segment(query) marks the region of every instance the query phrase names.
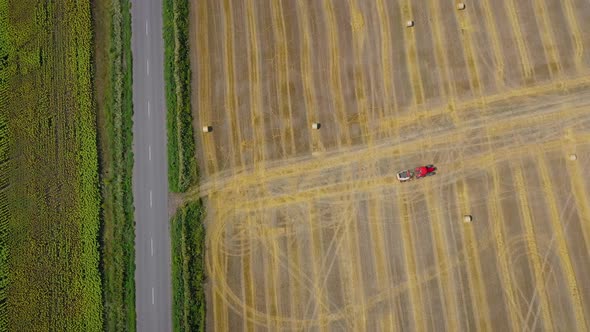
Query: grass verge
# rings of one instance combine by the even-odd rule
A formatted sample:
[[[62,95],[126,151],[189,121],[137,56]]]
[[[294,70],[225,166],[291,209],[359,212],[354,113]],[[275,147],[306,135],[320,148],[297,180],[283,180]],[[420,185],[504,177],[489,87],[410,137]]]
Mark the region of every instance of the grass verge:
[[[132,94],[131,20],[129,0],[113,0],[109,1],[93,0],[93,19],[95,43],[95,83],[101,176],[102,204],[101,216],[102,226],[101,240],[102,244],[101,267],[103,285],[104,327],[105,331],[136,331],[135,303],[135,251],[134,247],[135,235],[132,187],[133,154],[132,147],[132,117],[133,113]]]
[[[188,0],[163,0],[163,33],[165,49],[164,66],[164,71],[167,111],[168,157],[168,177],[170,190],[174,192],[184,192],[196,179],[195,144],[193,134],[190,95],[190,79],[191,75],[188,40],[189,28],[188,24],[189,6]]]
[[[203,223],[204,213],[202,203],[198,201],[189,203],[180,209],[171,221],[172,273],[173,299],[172,305],[173,317],[173,330],[177,332],[184,331],[205,331],[206,313],[206,303],[204,287],[205,275],[204,254],[205,232]]]
[[[0,0],[0,48],[0,84],[2,113],[7,125],[10,170],[3,168],[0,172],[11,183],[1,191],[6,194],[8,210],[2,210],[2,219],[7,215],[7,242],[0,252],[10,254],[6,257],[9,284],[5,284],[5,304],[0,309],[5,312],[7,331],[99,331],[103,329],[102,315],[101,284],[99,269],[99,214],[98,167],[96,127],[93,101],[91,59],[93,49],[89,0],[70,1],[64,0],[47,1],[39,0]]]

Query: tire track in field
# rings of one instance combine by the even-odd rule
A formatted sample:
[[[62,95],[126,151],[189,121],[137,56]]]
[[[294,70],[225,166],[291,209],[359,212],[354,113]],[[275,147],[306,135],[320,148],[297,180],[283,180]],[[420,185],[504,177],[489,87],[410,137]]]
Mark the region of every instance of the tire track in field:
[[[287,193],[274,195],[270,197],[262,197],[246,202],[240,202],[236,207],[248,210],[255,209],[259,206],[264,206],[265,208],[274,207],[286,204],[302,202],[318,197],[328,197],[348,192],[354,188],[366,191],[396,183],[395,174],[372,178],[364,178],[317,186],[298,190],[296,194]],[[471,157],[470,162],[481,167],[493,165],[496,159],[503,160],[516,156],[520,153],[525,153],[531,148],[541,145],[547,148],[556,146],[565,142],[563,137],[542,142],[535,141],[521,144],[517,147],[510,145],[500,148],[492,153],[483,154]],[[394,147],[390,146],[378,150],[378,154],[391,156],[400,155],[411,152],[421,142],[426,142],[432,139],[427,137],[407,144]],[[503,122],[489,125],[488,130],[496,136],[500,136],[507,140],[506,134],[517,129],[513,119],[508,118]],[[526,122],[518,124],[522,127],[526,124],[533,125],[537,122],[541,124],[556,121],[563,117],[562,113],[572,113],[569,108],[545,117],[535,117]],[[459,145],[469,135],[469,131],[459,131],[444,136],[444,140],[451,145]],[[365,152],[356,154],[354,160],[365,160],[370,163],[377,151]],[[446,165],[451,169],[464,169],[461,160],[453,160]],[[305,169],[310,179],[313,170],[301,167],[301,170]],[[576,111],[584,113],[585,109]],[[434,150],[441,152],[440,148]]]
[[[335,114],[336,120],[338,124],[338,148],[340,149],[342,145],[351,146],[351,140],[345,107],[346,107],[342,93],[342,89],[340,71],[341,73],[339,61],[340,57],[339,53],[337,25],[334,11],[332,1],[322,1],[325,15],[325,24],[329,37],[328,44],[329,42],[329,59],[328,64],[330,76],[330,86]]]
[[[562,220],[556,203],[555,192],[553,185],[543,152],[540,152],[536,159],[536,164],[539,170],[540,176],[542,181],[543,191],[546,198],[547,207],[549,211],[551,224],[556,238],[559,257],[564,270],[568,286],[569,293],[574,309],[577,329],[585,332],[588,328],[583,309],[583,305],[574,268],[570,256],[565,235],[560,221]]]
[[[545,54],[549,61],[548,65],[552,80],[561,75],[562,67],[555,40],[555,36],[552,27],[547,11],[545,0],[539,0],[537,1],[533,1],[533,5],[534,15],[537,21],[537,25],[542,42]]]
[[[404,47],[407,51],[405,52],[407,65],[409,70],[411,83],[414,96],[415,108],[425,103],[424,89],[419,68],[419,60],[417,54],[415,32],[416,27],[411,28],[406,28],[406,34],[404,35],[405,47]],[[405,20],[412,20],[413,18],[412,9],[410,0],[400,0],[398,4],[399,4],[401,12],[401,17]]]
[[[224,24],[223,28],[224,32],[223,38],[225,43],[223,48],[224,58],[224,63],[226,71],[225,89],[226,93],[225,105],[228,115],[229,113],[230,127],[229,134],[230,136],[232,156],[232,169],[237,169],[239,166],[244,165],[244,159],[239,147],[241,146],[242,138],[236,113],[238,103],[235,88],[234,37],[234,30],[232,0],[223,0],[222,8],[224,19]]]
[[[197,40],[197,49],[199,50],[198,63],[198,81],[199,87],[198,110],[201,123],[212,123],[211,104],[211,84],[210,57],[208,41],[209,34],[208,29],[208,14],[207,1],[201,1],[196,4],[197,8],[197,23],[198,27]],[[215,150],[215,144],[213,136],[206,139],[202,139],[204,146],[204,153],[206,156],[206,163],[205,161],[207,175],[211,175],[217,173],[219,168]]]
[[[260,61],[257,20],[254,0],[247,0],[246,7],[247,26],[248,34],[248,43],[247,56],[249,60],[248,65],[248,74],[250,86],[249,93],[251,109],[251,123],[254,133],[254,152],[254,167],[262,170],[264,162],[267,158],[266,147],[266,124],[264,121],[264,115],[262,109],[262,99],[260,73]]]
[[[340,150],[339,153],[321,159],[303,160],[278,167],[267,169],[264,175],[265,181],[283,177],[289,175],[294,175],[307,172],[312,168],[318,170],[330,167],[336,163],[345,163],[359,158],[359,154],[351,154],[344,150]],[[185,198],[190,200],[194,197],[205,196],[212,192],[223,188],[227,189],[236,188],[240,185],[256,184],[260,182],[261,175],[257,173],[234,176],[224,176],[220,179],[216,178],[202,183],[200,187],[194,188],[186,194]],[[500,94],[486,98],[489,107],[492,103],[507,101],[514,103],[525,97],[531,97],[556,91],[554,83],[540,86],[515,90],[504,95]],[[350,151],[356,151],[363,155],[371,153],[376,149],[384,153],[394,153],[401,147],[412,143],[409,141],[392,138],[386,146],[381,144],[373,149],[366,149],[354,148]],[[582,95],[575,95],[571,98],[562,101],[564,105],[575,107],[573,110],[559,111],[544,116],[548,122],[556,116],[574,115],[579,113],[577,102],[584,99]],[[383,119],[381,125],[388,126],[403,124],[408,126],[417,122],[414,115],[396,119]],[[566,89],[579,89],[590,82],[587,76],[562,82],[564,87]],[[449,113],[446,107],[432,109],[422,120],[426,121],[436,117],[447,116]],[[485,120],[489,123],[499,122],[507,124],[529,119],[534,120],[543,118],[527,116],[518,116],[499,121],[492,119]],[[478,106],[478,102],[458,103],[455,113],[463,114]],[[431,136],[438,139],[442,137],[434,131]],[[524,105],[520,109],[529,108],[531,106]]]
[[[490,317],[490,313],[484,281],[478,252],[477,239],[471,223],[467,224],[461,231],[462,242],[465,248],[466,260],[468,264],[468,280],[471,291],[472,301],[475,305],[473,309],[474,317],[476,321],[477,330],[482,331],[491,331],[492,327]],[[456,181],[456,195],[458,214],[460,216],[464,215],[466,211],[469,211],[469,205],[467,189],[463,180]],[[463,159],[462,152],[460,159]]]
[[[523,77],[526,81],[532,79],[534,74],[533,69],[530,63],[530,57],[526,43],[521,31],[520,26],[518,15],[515,8],[514,1],[516,0],[505,0],[504,2],[506,11],[507,11],[512,29],[513,32],[516,39],[517,46],[519,53],[522,67],[521,68]]]
[[[522,165],[520,162],[519,165],[513,168],[513,172],[522,220],[526,235],[526,242],[528,250],[528,256],[532,262],[535,279],[535,291],[533,297],[538,296],[540,301],[541,311],[544,326],[549,330],[554,330],[555,326],[553,322],[549,299],[548,301],[543,269],[537,244],[535,238],[535,233],[526,191],[522,169]],[[531,298],[531,309],[535,302]]]
[[[318,115],[316,110],[317,106],[313,76],[311,52],[312,43],[309,26],[310,22],[308,10],[308,6],[305,0],[297,0],[297,11],[298,9],[297,22],[299,27],[301,42],[301,52],[300,56],[301,66],[301,73],[307,118],[311,120],[310,122],[319,122]],[[321,141],[319,133],[316,131],[309,131],[311,138],[312,146],[311,152],[322,152],[326,150]]]
[[[277,84],[277,95],[279,111],[281,115],[281,138],[283,142],[289,142],[284,144],[284,156],[292,156],[296,154],[296,146],[294,136],[292,121],[293,117],[292,112],[292,107],[289,79],[289,65],[287,41],[282,4],[282,1],[270,1],[273,33],[275,41],[276,65],[276,72],[278,77]]]

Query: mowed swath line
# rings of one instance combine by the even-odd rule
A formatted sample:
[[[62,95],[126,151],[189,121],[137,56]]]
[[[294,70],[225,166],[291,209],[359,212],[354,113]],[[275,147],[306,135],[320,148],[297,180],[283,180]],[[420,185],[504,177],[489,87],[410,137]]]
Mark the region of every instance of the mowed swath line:
[[[279,321],[276,318],[280,316],[278,293],[280,292],[279,281],[280,259],[279,250],[276,238],[277,234],[272,233],[273,229],[268,228],[263,232],[261,242],[265,244],[263,248],[267,250],[268,254],[264,255],[264,262],[265,300],[267,316],[267,324],[266,328],[271,329],[278,329],[282,328]],[[269,216],[257,214],[259,215],[254,215],[255,218],[263,218],[268,220]]]
[[[313,201],[308,203],[308,224],[311,240],[310,246],[312,270],[312,277],[313,293],[315,296],[318,310],[317,315],[318,326],[320,331],[327,331],[328,322],[326,317],[326,313],[329,312],[325,291],[327,285],[322,281],[322,277],[326,275],[328,271],[323,271],[322,256],[323,256],[321,236],[321,228],[317,226],[321,221],[321,220],[317,213],[318,208]]]
[[[298,12],[297,19],[297,23],[299,27],[301,42],[301,52],[300,56],[301,66],[301,72],[304,94],[307,118],[317,122],[318,116],[316,109],[317,107],[315,92],[315,88],[313,78],[311,44],[312,46],[311,36],[309,26],[311,22],[309,18],[307,1],[303,0],[297,0],[297,7]],[[312,150],[313,152],[320,151],[326,151],[320,139],[319,133],[307,130],[311,134]]]
[[[516,0],[504,0],[505,7],[507,12],[514,35],[519,53],[521,64],[522,76],[526,79],[524,80],[531,78],[534,73],[530,63],[530,57],[522,32],[520,28],[520,24],[518,16],[515,8],[514,1]]]
[[[457,31],[457,35],[462,35],[461,42],[463,46],[465,59],[467,66],[470,79],[470,84],[471,90],[475,96],[482,98],[483,96],[481,79],[472,39],[472,29],[475,29],[471,24],[467,11],[460,11],[454,10],[455,15],[458,22],[458,27],[461,31]]]
[[[425,103],[424,89],[420,72],[418,55],[417,54],[416,39],[414,30],[419,27],[406,28],[406,32],[404,35],[404,46],[407,65],[409,70],[415,106],[421,105]],[[413,20],[413,15],[410,0],[400,0],[399,3],[403,22],[410,20]],[[417,22],[417,24],[426,24],[426,22]],[[404,23],[398,22],[402,24]]]
[[[363,13],[358,7],[357,0],[348,0],[351,20],[353,41],[352,45],[355,62],[354,71],[354,83],[355,95],[357,106],[356,114],[361,131],[361,136],[364,144],[372,145],[374,140],[373,135],[374,132],[369,130],[368,119],[369,115],[368,110],[367,91],[365,87],[365,80],[364,72],[365,70],[361,64],[363,56],[367,29],[365,26],[365,22]]]
[[[575,13],[574,7],[571,2],[571,0],[562,0],[561,3],[563,7],[566,18],[567,24],[569,28],[575,47],[575,55],[574,57],[577,71],[581,72],[585,69],[585,65],[583,63],[584,49],[584,45],[582,37],[582,33],[580,29],[577,17]]]
[[[496,26],[491,8],[490,1],[494,0],[481,0],[481,2],[485,16],[486,29],[490,35],[491,44],[491,48],[493,52],[495,61],[494,66],[494,73],[496,78],[496,82],[498,87],[505,87],[505,70],[504,55],[500,43]]]
[[[445,320],[446,331],[459,331],[460,329],[457,323],[460,317],[457,311],[458,307],[456,300],[457,288],[457,284],[451,270],[449,253],[444,228],[442,227],[443,221],[440,217],[441,205],[440,207],[439,195],[434,194],[434,189],[432,185],[423,185],[426,201],[426,206],[430,216],[432,228],[431,234],[435,252],[435,260],[437,268],[440,272],[438,280],[439,288],[441,299],[444,299],[444,304],[442,309]]]
[[[198,91],[198,110],[201,123],[206,124],[210,124],[212,119],[211,110],[211,90],[210,51],[208,43],[209,34],[208,25],[208,12],[207,1],[200,1],[195,4],[197,8],[197,23],[198,29],[197,33],[198,67],[198,80],[199,84]],[[210,175],[218,172],[219,168],[215,150],[215,139],[211,136],[203,140],[206,159],[205,163],[207,174]]]
[[[302,328],[296,320],[302,317],[301,302],[302,302],[301,279],[301,273],[299,268],[300,264],[300,258],[299,247],[296,234],[293,234],[294,238],[292,241],[288,241],[288,256],[289,290],[288,296],[291,300],[290,304],[291,314],[290,316],[293,317],[291,329],[295,330]]]
[[[547,10],[545,0],[536,0],[538,1],[533,1],[534,13],[538,23],[539,32],[542,40],[544,51],[549,61],[548,65],[552,78],[554,78],[560,74],[562,70],[561,65],[560,58],[557,50],[557,46],[555,41],[555,37]]]
[[[488,200],[490,219],[492,222],[492,230],[495,241],[495,245],[498,259],[498,267],[500,274],[501,287],[505,304],[507,309],[510,325],[513,331],[517,331],[521,330],[523,319],[518,299],[515,295],[510,269],[511,263],[508,253],[505,231],[503,227],[504,222],[502,206],[498,198],[500,193],[500,178],[496,167],[492,167],[490,172],[492,180],[492,187]]]
[[[484,283],[478,251],[478,246],[475,234],[472,225],[468,223],[461,232],[462,239],[465,249],[465,254],[468,265],[467,271],[469,284],[471,291],[472,301],[475,305],[472,310],[478,331],[492,331],[492,325],[490,319],[490,311],[487,299],[486,289]],[[469,197],[466,191],[466,186],[462,179],[456,183],[456,196],[458,212],[459,217],[466,213],[464,212],[469,210]]]
[[[411,222],[413,222],[409,205],[405,200],[409,196],[402,190],[400,194],[396,195],[397,201],[397,205],[399,208],[398,220],[400,221],[401,225],[404,253],[403,253],[405,261],[410,299],[412,307],[413,326],[415,331],[426,331],[426,324],[424,314],[424,305],[422,301],[422,297],[414,254],[415,253],[411,228]]]
[[[225,255],[217,250],[209,250],[209,255],[210,259],[207,263],[207,269],[212,277],[213,287],[213,298],[214,322],[215,330],[220,331],[224,331],[229,328],[228,321],[228,308],[226,300],[227,279],[220,279],[216,277],[220,274],[225,275],[226,271],[221,265],[213,266],[211,264],[219,263],[221,260],[225,260]],[[221,211],[220,199],[211,194],[210,199],[216,211]],[[221,228],[226,227],[221,223],[215,223],[219,226],[214,226],[211,228],[220,227],[217,232],[221,233],[218,239],[220,241],[226,241]],[[212,244],[209,248],[216,249],[215,244]],[[217,244],[218,246],[222,244]]]
[[[261,84],[260,77],[260,60],[256,11],[254,9],[256,8],[254,0],[247,0],[246,8],[248,35],[248,42],[247,55],[249,60],[248,65],[248,73],[250,88],[251,122],[254,133],[254,151],[254,166],[261,169],[266,158],[266,142],[265,140],[266,134],[262,104]]]
[[[545,280],[543,270],[543,265],[540,259],[540,255],[535,238],[533,222],[528,201],[522,168],[520,162],[517,166],[512,168],[514,177],[522,220],[526,235],[525,237],[528,250],[527,255],[531,259],[535,278],[535,294],[537,294],[540,301],[541,311],[544,327],[549,330],[554,330],[556,326],[554,325],[550,308],[550,303],[547,297],[547,292],[545,286]],[[534,302],[531,298],[531,307]]]
[[[232,0],[224,0],[222,5],[224,20],[223,32],[224,44],[223,50],[224,56],[225,78],[225,90],[226,94],[225,103],[226,111],[229,117],[230,123],[230,148],[232,155],[232,170],[244,164],[243,156],[240,149],[242,140],[236,112],[238,103],[235,91],[235,69],[234,56],[235,52],[234,47],[234,32],[236,27],[233,23]]]
[[[391,107],[394,111],[394,116],[398,116],[399,108],[396,90],[393,77],[393,67],[391,39],[391,32],[390,20],[388,12],[385,8],[384,0],[375,0],[377,14],[380,32],[380,41],[381,45],[380,49],[381,53],[381,64],[382,72],[380,76],[382,81],[383,89],[382,95],[383,99],[383,108],[380,112],[380,120],[385,118],[386,116],[385,110]],[[391,127],[394,129],[389,131],[389,137],[397,137],[397,127]]]
[[[561,221],[562,219],[556,203],[555,192],[544,154],[540,152],[535,160],[542,180],[543,190],[545,197],[545,201],[550,214],[550,219],[557,243],[560,263],[563,268],[565,276],[567,281],[570,298],[574,310],[577,328],[580,331],[586,331],[588,328],[583,309],[583,305],[574,268],[573,267],[568,248]]]
[[[292,126],[292,121],[291,96],[289,84],[289,72],[287,40],[285,30],[283,10],[281,1],[270,1],[270,5],[272,21],[273,34],[275,41],[275,51],[277,82],[276,88],[279,112],[281,115],[281,123],[285,122],[281,127],[281,138],[283,142],[288,142],[283,147],[283,152],[284,156],[295,155],[296,148]]]
[[[339,57],[338,26],[336,22],[332,1],[322,1],[324,12],[326,30],[328,31],[329,55],[328,65],[330,90],[331,92],[335,116],[338,124],[338,149],[343,145],[351,146],[351,140],[345,107],[346,107],[342,93],[342,85],[341,83]]]
[[[383,234],[385,233],[383,225],[382,207],[380,197],[373,192],[369,201],[368,214],[368,221],[370,228],[370,235],[372,252],[372,256],[374,260],[375,272],[378,289],[382,291],[386,289],[393,284],[392,278],[390,272],[389,260],[386,256],[385,242]],[[385,306],[383,320],[379,320],[381,330],[389,331],[393,331],[400,328],[393,312],[393,299],[389,299],[389,304]]]
[[[590,202],[582,181],[579,180],[585,177],[577,161],[567,163],[567,168],[571,185],[573,192],[576,205],[581,221],[580,226],[582,230],[585,244],[587,250],[590,254],[590,208],[588,202]]]
[[[254,303],[255,295],[254,286],[251,268],[252,270],[251,258],[253,250],[254,241],[251,240],[257,238],[252,236],[251,230],[252,221],[249,213],[243,222],[247,225],[243,228],[247,235],[242,237],[242,248],[250,248],[250,250],[246,250],[241,254],[242,272],[242,298],[244,299],[242,317],[243,318],[244,330],[248,331],[252,331],[254,327],[253,323],[256,318],[252,315],[252,311],[247,309],[257,310]]]
[[[439,0],[429,0],[429,14],[432,20],[432,28],[433,34],[434,50],[438,66],[442,68],[442,84],[438,85],[441,91],[441,95],[445,97],[449,105],[451,105],[452,109],[455,109],[456,97],[456,88],[449,69],[449,64],[445,49],[446,44],[443,27],[440,21],[440,14],[441,12],[439,4]]]
[[[346,232],[348,241],[347,246],[351,264],[351,275],[352,287],[354,296],[353,301],[353,308],[359,308],[358,312],[355,310],[354,326],[356,331],[366,331],[367,323],[367,311],[366,298],[363,286],[364,284],[362,272],[362,266],[360,260],[359,242],[358,235],[359,233],[357,225],[358,215],[358,206],[354,198],[355,192],[352,192],[349,197],[349,201],[353,207],[353,211],[349,214],[349,218],[346,222],[345,232]],[[350,174],[350,176],[354,176],[354,174]]]
[[[335,212],[340,222],[339,228],[341,229],[337,256],[341,278],[341,288],[343,292],[344,303],[343,307],[348,308],[348,315],[345,314],[342,318],[346,324],[346,328],[355,331],[360,331],[365,329],[364,321],[355,308],[359,308],[359,303],[358,288],[363,285],[355,283],[355,265],[351,250],[350,223],[354,222],[353,211],[353,202],[347,194],[346,199],[349,203],[347,207],[339,211]],[[359,320],[363,320],[363,324],[359,323]],[[340,314],[346,313],[343,310]]]

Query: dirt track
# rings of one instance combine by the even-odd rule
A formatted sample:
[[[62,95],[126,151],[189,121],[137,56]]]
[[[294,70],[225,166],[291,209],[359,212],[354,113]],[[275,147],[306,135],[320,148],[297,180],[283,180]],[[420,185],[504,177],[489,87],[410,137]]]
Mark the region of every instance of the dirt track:
[[[425,331],[510,330],[589,330],[590,286],[585,280],[590,271],[590,179],[583,176],[590,163],[590,51],[590,33],[590,4],[582,0],[490,1],[467,2],[466,11],[456,11],[454,1],[321,1],[193,1],[192,15],[193,79],[195,126],[213,125],[213,133],[196,133],[202,184],[184,198],[205,197],[208,207],[209,330],[342,330],[361,331],[414,330]],[[434,162],[440,170],[435,177],[403,184],[395,181],[396,170]],[[472,224],[462,223],[464,213],[475,217]],[[311,130],[311,122],[321,122],[321,130]],[[408,19],[416,21],[413,28],[404,27]],[[575,162],[567,159],[572,152],[579,156]]]

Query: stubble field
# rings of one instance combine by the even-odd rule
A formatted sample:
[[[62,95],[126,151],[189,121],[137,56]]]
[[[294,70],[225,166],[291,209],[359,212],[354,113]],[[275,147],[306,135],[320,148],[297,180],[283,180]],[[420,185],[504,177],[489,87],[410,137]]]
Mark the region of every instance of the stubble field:
[[[253,1],[191,1],[191,32],[194,124],[197,128],[213,125],[213,133],[195,132],[201,185],[187,192],[185,199],[205,198],[207,209],[208,325],[209,330],[383,330],[587,330],[590,326],[590,284],[584,281],[590,270],[590,179],[584,176],[590,161],[590,34],[581,33],[589,28],[590,4],[582,0],[516,1],[512,0],[467,2],[466,10],[457,11],[454,1]],[[402,184],[396,182],[395,171],[429,163],[439,166],[437,176]],[[471,224],[462,223],[465,213],[474,216]],[[311,122],[321,122],[320,130],[311,129]],[[415,20],[415,27],[406,28],[407,20]]]

